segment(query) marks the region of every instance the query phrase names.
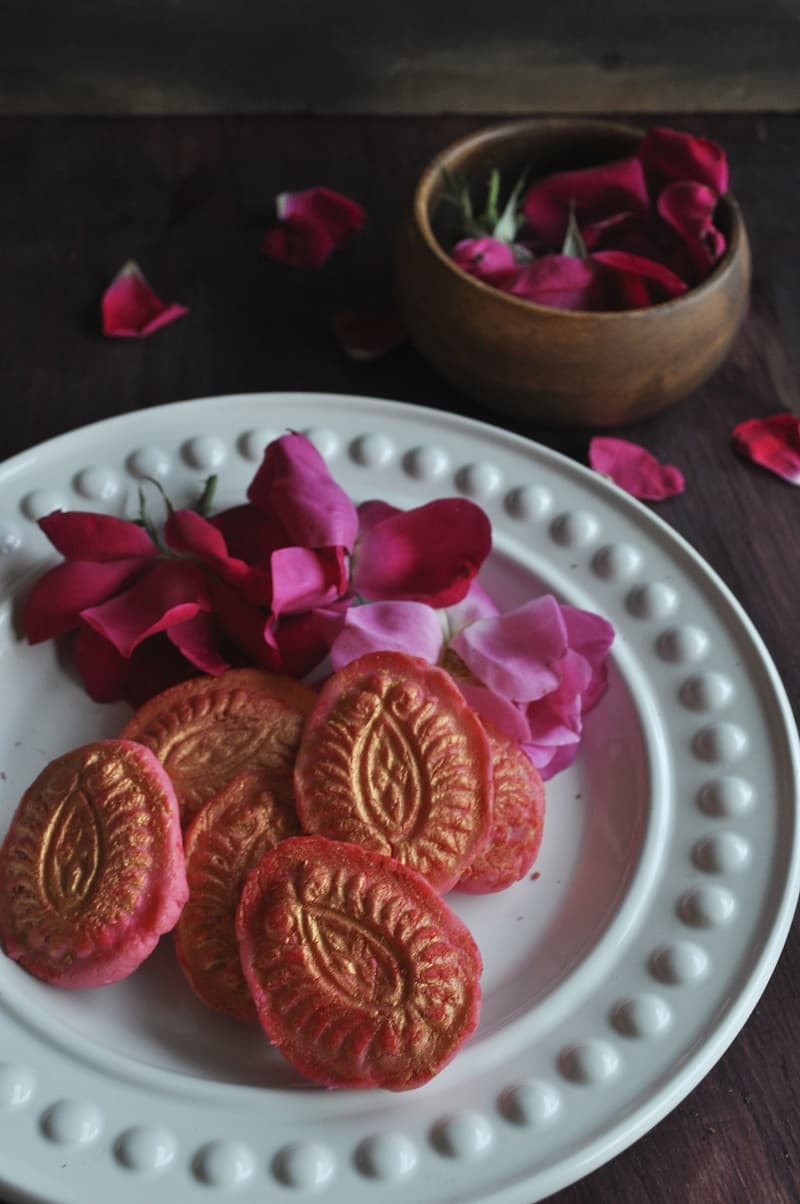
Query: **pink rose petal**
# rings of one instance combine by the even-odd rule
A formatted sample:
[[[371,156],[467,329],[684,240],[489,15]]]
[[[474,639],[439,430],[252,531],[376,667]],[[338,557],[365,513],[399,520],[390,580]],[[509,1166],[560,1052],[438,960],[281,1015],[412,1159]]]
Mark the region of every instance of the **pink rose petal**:
[[[361,229],[365,220],[364,209],[350,198],[325,187],[315,187],[304,191],[280,194],[276,202],[279,224],[267,232],[262,243],[262,250],[265,255],[294,266],[307,267],[318,267],[325,263],[332,252],[354,233]]]
[[[441,622],[435,610],[425,604],[413,601],[384,601],[350,607],[330,649],[331,662],[336,671],[365,653],[384,650],[405,652],[425,659],[434,664],[439,661],[444,642]]]
[[[580,259],[559,254],[549,254],[540,257],[523,267],[509,290],[513,295],[534,303],[561,309],[576,310],[594,310],[607,308],[603,283],[592,258]]]
[[[472,238],[459,241],[451,250],[451,256],[459,268],[490,285],[500,288],[510,287],[521,268],[509,244],[490,237],[476,239]]]
[[[358,507],[359,535],[362,535],[373,527],[379,522],[394,515],[402,513],[401,509],[379,499],[371,499],[362,503]]]
[[[204,579],[197,566],[187,561],[158,561],[128,589],[106,602],[83,610],[81,616],[86,623],[112,643],[121,655],[130,656],[134,649],[151,635],[194,617],[199,610],[211,610],[211,605],[204,587]]]
[[[339,347],[351,359],[358,362],[369,362],[380,358],[397,348],[407,339],[407,333],[397,313],[377,312],[365,309],[342,311],[335,316],[333,324],[334,332]]]
[[[751,419],[738,424],[732,432],[732,444],[739,454],[793,484],[800,485],[800,419],[791,413],[779,413],[763,419]]]
[[[272,586],[271,608],[273,617],[307,611],[319,606],[325,606],[335,601],[347,590],[347,565],[343,548],[327,548],[316,550],[299,547],[288,547],[274,551],[271,558]]]
[[[164,526],[164,536],[167,543],[174,551],[198,560],[205,564],[230,584],[238,588],[244,588],[250,597],[254,591],[258,594],[256,578],[250,567],[242,560],[230,555],[223,535],[219,528],[193,510],[181,509],[170,514]],[[260,596],[251,600],[269,601],[269,581],[265,566],[261,581]]]
[[[488,593],[478,580],[473,580],[468,591],[462,600],[449,606],[441,612],[448,640],[452,638],[459,630],[480,619],[490,618],[499,615],[499,609]]]
[[[635,156],[589,168],[566,171],[552,175],[533,184],[526,195],[522,207],[527,220],[535,235],[550,249],[560,248],[564,241],[571,206],[573,206],[579,225],[596,222],[620,213],[644,211],[648,205],[648,195],[641,163]]]
[[[217,630],[212,616],[204,611],[198,611],[193,617],[181,623],[177,623],[165,630],[167,637],[186,659],[192,665],[202,672],[213,675],[219,675],[231,667],[229,662],[222,656],[218,644]]]
[[[436,607],[448,606],[462,599],[491,549],[491,524],[482,509],[470,501],[456,498],[438,500],[391,516],[361,532],[352,567],[352,587],[356,593],[370,600],[415,600]]]
[[[75,511],[56,511],[39,520],[39,526],[58,552],[68,560],[107,561],[125,558],[155,556],[158,550],[145,530],[131,521],[99,513]]]
[[[456,634],[450,645],[481,683],[499,695],[516,702],[529,702],[540,698],[558,688],[561,680],[561,663],[567,651],[567,633],[559,605],[551,595],[545,595],[506,613],[476,621]]]
[[[589,680],[581,689],[582,709],[584,713],[596,705],[607,686],[607,663],[609,651],[615,638],[613,625],[598,614],[561,604],[561,612],[566,626],[569,648],[585,659],[589,667]]]
[[[530,739],[529,726],[523,712],[509,700],[486,688],[454,674],[453,679],[471,709],[483,718],[494,724],[498,728],[510,739],[520,742]]]
[[[248,490],[248,498],[265,513],[276,518],[286,532],[286,545],[314,548],[336,546],[352,550],[358,530],[358,518],[355,505],[332,477],[322,456],[304,435],[290,434],[274,441],[266,448],[263,460]]]
[[[188,308],[175,303],[167,304],[157,296],[135,262],[129,260],[116,275],[104,293],[101,302],[102,330],[105,335],[124,338],[139,338],[147,336],[188,313]]]
[[[614,437],[599,436],[591,439],[589,447],[589,463],[594,470],[612,479],[618,486],[637,498],[654,501],[672,497],[684,491],[685,481],[682,473],[677,467],[663,464],[649,452],[632,442]]]
[[[149,563],[149,558],[136,557],[104,562],[70,561],[57,565],[37,580],[25,601],[22,616],[22,626],[28,641],[33,644],[58,636],[79,626],[81,614],[86,608],[100,604],[112,597]]]

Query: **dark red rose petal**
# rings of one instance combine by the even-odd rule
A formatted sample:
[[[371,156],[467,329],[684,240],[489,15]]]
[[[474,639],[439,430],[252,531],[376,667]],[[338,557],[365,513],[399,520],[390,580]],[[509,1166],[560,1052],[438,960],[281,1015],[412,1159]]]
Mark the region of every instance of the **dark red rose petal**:
[[[334,319],[334,334],[341,350],[351,359],[358,362],[367,362],[379,359],[401,345],[408,338],[404,326],[396,313],[365,310],[347,310],[337,314]]]
[[[237,926],[243,968],[263,1029],[272,1043],[302,1075],[331,1087],[378,1087],[403,1091],[426,1083],[448,1063],[477,1026],[480,1003],[481,956],[469,932],[419,874],[388,857],[342,842],[310,836],[287,839],[265,856],[249,876],[238,911]]]
[[[724,150],[712,140],[665,127],[655,127],[648,132],[638,150],[638,155],[647,176],[653,183],[657,192],[666,184],[673,181],[692,181],[708,186],[720,197],[728,191],[728,165]]]
[[[527,192],[521,208],[535,236],[550,250],[562,247],[565,238],[571,206],[574,210],[579,226],[601,220],[623,212],[642,212],[647,209],[649,200],[641,163],[635,156],[589,168],[561,172],[538,181]]]

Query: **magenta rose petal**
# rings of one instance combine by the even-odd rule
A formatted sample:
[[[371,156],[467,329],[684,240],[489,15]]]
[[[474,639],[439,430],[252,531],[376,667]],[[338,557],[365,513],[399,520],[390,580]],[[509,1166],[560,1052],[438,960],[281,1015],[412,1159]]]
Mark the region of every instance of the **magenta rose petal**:
[[[442,625],[435,610],[425,604],[413,601],[382,601],[349,608],[330,649],[331,663],[336,671],[366,653],[388,650],[402,652],[423,658],[433,664],[437,664],[443,648]]]
[[[55,511],[39,520],[39,526],[57,551],[68,560],[109,561],[126,558],[156,556],[157,549],[148,533],[133,522],[113,516],[91,512],[73,511]]]
[[[688,286],[677,274],[664,264],[626,251],[605,250],[592,253],[591,258],[595,263],[601,264],[619,277],[620,282],[630,281],[639,286],[654,286],[657,295],[651,298],[649,287],[641,295],[628,293],[631,308],[638,308],[656,301],[672,299],[687,292]]]
[[[615,637],[614,626],[598,614],[561,604],[561,612],[566,626],[569,648],[585,659],[589,667],[590,675],[588,681],[581,690],[583,712],[592,708],[599,700],[606,688],[608,654]]]
[[[739,454],[794,485],[800,485],[800,419],[789,413],[779,413],[768,417],[747,420],[735,426],[731,437],[734,448]]]
[[[637,157],[631,157],[589,168],[566,171],[552,175],[533,184],[526,194],[522,207],[524,214],[535,235],[548,247],[562,246],[567,228],[570,210],[573,205],[579,225],[597,222],[624,211],[636,213],[647,209],[649,201],[642,165]]]
[[[299,547],[288,547],[274,551],[271,558],[272,582],[271,610],[274,617],[305,611],[334,602],[347,589],[347,566],[343,548],[326,548],[315,550]]]
[[[128,589],[103,604],[83,609],[81,616],[85,622],[112,643],[121,655],[130,656],[134,649],[149,636],[192,618],[201,610],[211,610],[211,604],[204,588],[202,574],[196,566],[188,562],[163,561],[155,564]]]
[[[483,509],[465,499],[440,499],[407,511],[401,511],[372,526],[360,535],[352,567],[352,586],[355,592],[370,600],[410,600],[424,602],[433,607],[444,607],[462,599],[491,549],[491,525]]]
[[[153,290],[135,262],[129,261],[117,274],[103,295],[101,303],[102,331],[107,336],[126,338],[142,338],[190,312],[186,307],[174,303],[168,304],[161,300]]]
[[[508,243],[489,237],[464,239],[455,244],[451,251],[451,257],[460,269],[490,285],[501,288],[510,286],[521,268],[512,248]]]
[[[655,127],[648,132],[639,148],[638,155],[647,176],[655,181],[659,188],[671,181],[688,180],[703,184],[712,189],[720,196],[727,192],[729,180],[728,165],[724,150],[712,140],[665,127]]]
[[[207,611],[198,611],[193,617],[181,623],[177,623],[166,629],[167,637],[186,659],[201,672],[213,675],[220,675],[231,667],[219,650],[216,629],[212,616]]]
[[[371,499],[360,504],[358,508],[359,533],[360,535],[371,529],[379,522],[396,514],[402,513],[401,509],[379,499]]]
[[[580,259],[559,254],[551,254],[542,256],[523,267],[509,290],[513,295],[534,303],[561,309],[576,310],[606,309],[606,302],[603,284],[592,258]]]
[[[663,464],[647,450],[630,441],[608,436],[596,436],[589,443],[589,464],[596,471],[608,477],[622,489],[639,499],[653,501],[662,500],[682,493],[685,488],[685,480],[681,471],[675,466]]]
[[[262,251],[267,256],[297,267],[318,267],[324,264],[332,252],[348,238],[362,228],[365,220],[365,213],[362,207],[352,199],[325,187],[315,187],[304,191],[280,194],[276,202],[278,224],[267,232],[262,243]]]
[[[222,534],[228,554],[251,565],[258,563],[267,564],[272,551],[291,542],[288,535],[275,516],[266,512],[251,501],[222,511],[207,520]]]
[[[355,505],[330,474],[323,458],[308,438],[300,434],[288,434],[273,442],[266,449],[263,461],[248,489],[248,499],[269,515],[274,515],[285,530],[288,544],[312,548],[339,546],[351,550],[355,541],[358,529],[358,518]]]
[[[82,624],[76,633],[72,645],[73,661],[88,694],[94,701],[103,703],[114,702],[123,697],[129,672],[129,661],[119,653],[113,645],[91,627]]]
[[[22,614],[22,626],[28,641],[33,644],[58,636],[79,626],[81,611],[105,602],[124,586],[149,562],[149,558],[136,557],[104,562],[84,561],[68,561],[49,570],[35,583],[25,602]]]
[[[215,618],[228,640],[256,667],[273,670],[278,667],[278,655],[277,648],[268,618],[264,611],[244,598],[241,594],[220,580],[210,579],[207,584]]]
[[[401,345],[408,338],[405,329],[398,315],[390,312],[380,312],[364,309],[341,311],[335,315],[333,323],[334,335],[340,348],[348,358],[357,362],[368,362],[381,358]]]
[[[555,690],[561,682],[561,663],[568,650],[566,627],[559,605],[552,595],[544,595],[496,617],[479,620],[458,632],[450,645],[480,682],[499,695],[517,702],[531,702]]]

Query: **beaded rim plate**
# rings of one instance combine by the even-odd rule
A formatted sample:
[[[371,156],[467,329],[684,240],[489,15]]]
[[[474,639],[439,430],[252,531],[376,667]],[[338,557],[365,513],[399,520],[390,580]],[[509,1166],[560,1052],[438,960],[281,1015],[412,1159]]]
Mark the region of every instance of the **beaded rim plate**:
[[[438,1077],[414,1093],[327,1092],[297,1078],[259,1033],[204,1010],[180,977],[168,937],[136,975],[111,987],[84,992],[54,991],[0,958],[0,1106],[5,1137],[0,1158],[0,1191],[10,1199],[65,1204],[109,1197],[122,1204],[208,1201],[232,1191],[241,1201],[305,1196],[357,1204],[381,1197],[418,1204],[531,1204],[592,1171],[652,1127],[693,1088],[733,1040],[761,995],[788,933],[800,882],[796,815],[800,757],[792,714],[774,666],[738,602],[695,552],[650,511],[589,470],[519,437],[457,416],[370,398],[295,393],[234,396],[181,403],[107,420],[43,444],[0,466],[1,663],[12,700],[0,719],[1,822],[4,830],[20,793],[45,763],[68,748],[119,731],[127,708],[94,706],[83,694],[62,651],[51,644],[30,648],[18,637],[13,602],[53,556],[34,520],[59,506],[133,515],[142,478],[158,477],[179,504],[188,503],[210,471],[220,474],[219,506],[239,501],[267,442],[288,427],[307,432],[356,501],[377,495],[403,507],[457,493],[483,504],[493,523],[496,544],[483,580],[506,607],[544,590],[609,617],[617,629],[608,693],[588,718],[578,761],[549,784],[544,841],[534,874],[497,896],[448,898],[476,936],[485,958],[483,1015],[477,1034]]]

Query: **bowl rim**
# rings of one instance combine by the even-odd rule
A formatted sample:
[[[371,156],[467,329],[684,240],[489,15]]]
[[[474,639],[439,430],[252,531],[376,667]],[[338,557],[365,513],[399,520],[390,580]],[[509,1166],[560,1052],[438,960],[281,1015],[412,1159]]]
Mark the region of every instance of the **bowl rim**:
[[[458,266],[436,237],[430,224],[429,205],[431,192],[441,178],[442,167],[460,150],[474,144],[484,145],[522,131],[547,129],[567,131],[577,126],[644,137],[647,130],[626,123],[587,116],[528,118],[481,127],[449,143],[425,167],[415,186],[412,201],[413,219],[426,245],[444,267],[472,288],[501,304],[505,303],[518,311],[560,316],[571,322],[627,320],[646,321],[655,313],[668,315],[691,301],[700,300],[715,289],[723,277],[729,274],[745,245],[745,227],[742,212],[730,189],[720,197],[719,203],[726,205],[731,215],[731,232],[724,254],[705,279],[679,296],[636,309],[616,310],[574,310],[546,305],[515,296],[481,280]]]

